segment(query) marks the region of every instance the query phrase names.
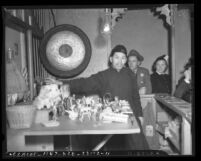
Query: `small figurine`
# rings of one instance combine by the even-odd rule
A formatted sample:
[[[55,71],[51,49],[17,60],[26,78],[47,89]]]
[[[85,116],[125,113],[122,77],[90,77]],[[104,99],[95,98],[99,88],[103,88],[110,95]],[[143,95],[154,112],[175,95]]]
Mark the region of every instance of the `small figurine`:
[[[89,107],[83,107],[85,108],[81,108],[79,112],[80,114],[79,120],[82,122],[86,119],[91,120],[91,112]]]
[[[109,105],[109,104],[111,100],[111,94],[110,93],[106,93],[103,98],[103,101],[105,105]]]
[[[58,116],[63,116],[65,112],[65,109],[62,103],[62,101],[60,101],[57,105],[57,112]]]
[[[53,106],[53,120],[56,121],[57,119],[57,110],[56,106]]]
[[[68,111],[69,117],[71,120],[75,120],[78,116],[78,112],[72,111]]]
[[[72,105],[76,104],[76,99],[74,94],[73,94],[72,98],[71,102],[72,100],[71,104],[72,102]]]

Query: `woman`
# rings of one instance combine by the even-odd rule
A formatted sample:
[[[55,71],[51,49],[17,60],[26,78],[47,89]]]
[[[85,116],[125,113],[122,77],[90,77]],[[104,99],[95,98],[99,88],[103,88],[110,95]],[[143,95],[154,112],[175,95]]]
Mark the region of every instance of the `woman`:
[[[130,146],[135,146],[135,149],[139,150],[148,149],[148,142],[147,144],[144,134],[143,136],[142,128],[141,124],[143,124],[142,108],[141,106],[139,94],[137,85],[136,78],[130,69],[125,67],[127,60],[127,52],[126,48],[122,45],[116,45],[112,50],[109,59],[110,65],[109,69],[99,72],[87,78],[74,79],[70,81],[65,82],[70,85],[70,89],[72,94],[89,94],[87,93],[94,94],[98,94],[102,97],[109,92],[113,99],[116,95],[120,99],[129,101],[129,102],[141,129],[141,134],[122,136],[124,135],[116,135],[111,138],[108,143],[109,148],[107,150],[111,149],[112,150],[116,149],[121,150],[127,150],[128,146],[126,148],[123,144],[126,142],[133,145]],[[51,80],[47,80],[46,82],[50,82],[58,83],[62,84],[62,82]],[[122,139],[122,144],[118,144]]]
[[[185,66],[184,69],[184,74],[183,72],[184,76],[179,80],[175,93],[174,94],[174,96],[182,99],[190,103],[192,102],[192,94],[191,79],[191,70],[192,62],[191,57],[188,62]]]
[[[171,82],[170,75],[165,73],[166,72],[168,68],[168,64],[166,58],[165,60],[165,55],[158,57],[154,62],[152,68],[153,73],[151,75],[152,92],[153,93],[164,93],[171,94]]]

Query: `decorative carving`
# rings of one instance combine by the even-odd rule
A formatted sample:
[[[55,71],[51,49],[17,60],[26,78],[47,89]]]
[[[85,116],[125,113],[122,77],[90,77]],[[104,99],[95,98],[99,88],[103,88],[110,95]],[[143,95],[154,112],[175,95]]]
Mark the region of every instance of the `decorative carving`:
[[[175,24],[173,22],[173,17],[174,11],[173,7],[175,6],[175,7],[178,5],[175,5],[171,7],[171,5],[169,4],[165,4],[165,5],[161,7],[157,7],[156,9],[157,10],[155,11],[160,13],[160,15],[164,15],[166,19],[166,23],[171,26],[171,25]]]
[[[121,19],[127,10],[127,8],[113,8],[111,12],[111,19],[112,23],[111,21],[112,30],[116,24],[117,21],[118,23],[119,19]]]

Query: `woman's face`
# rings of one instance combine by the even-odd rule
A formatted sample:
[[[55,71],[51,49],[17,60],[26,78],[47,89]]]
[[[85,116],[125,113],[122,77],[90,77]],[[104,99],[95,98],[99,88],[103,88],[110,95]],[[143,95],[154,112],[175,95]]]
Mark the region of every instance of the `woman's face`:
[[[158,62],[157,60],[156,67],[156,72],[160,73],[164,73],[167,65],[166,66],[166,62],[163,60],[159,60]]]
[[[118,71],[119,71],[124,67],[127,60],[126,55],[124,53],[120,52],[115,52],[113,56],[111,57],[110,58],[110,62],[112,63],[112,67]]]

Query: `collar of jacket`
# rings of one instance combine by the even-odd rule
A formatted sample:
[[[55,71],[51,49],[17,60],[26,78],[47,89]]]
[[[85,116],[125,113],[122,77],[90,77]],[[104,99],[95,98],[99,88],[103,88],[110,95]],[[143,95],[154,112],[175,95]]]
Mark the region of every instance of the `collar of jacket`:
[[[121,71],[116,71],[118,70],[116,69],[111,66],[110,69],[110,70],[120,73],[118,72],[122,72],[124,70],[125,70],[126,67],[124,67],[121,69],[119,70]]]
[[[157,74],[160,75],[165,75],[165,73],[160,73],[156,71]]]

